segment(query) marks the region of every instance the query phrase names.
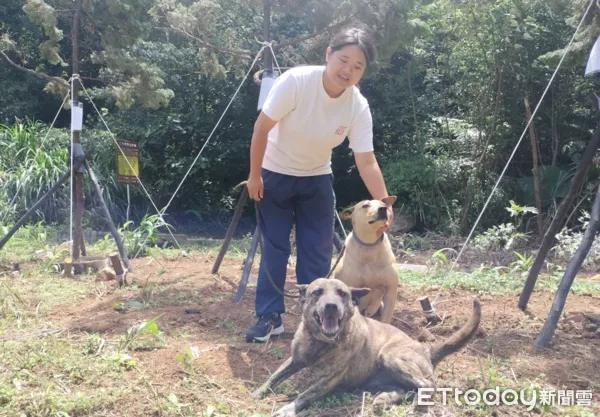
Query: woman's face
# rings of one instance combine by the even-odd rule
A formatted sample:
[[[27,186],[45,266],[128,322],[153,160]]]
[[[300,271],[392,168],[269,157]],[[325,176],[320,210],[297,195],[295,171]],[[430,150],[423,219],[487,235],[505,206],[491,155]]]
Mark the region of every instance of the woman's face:
[[[332,53],[330,48],[327,49],[326,63],[326,74],[329,81],[329,87],[335,89],[340,93],[347,88],[356,85],[363,76],[366,69],[366,58],[360,47],[353,45],[348,45]]]

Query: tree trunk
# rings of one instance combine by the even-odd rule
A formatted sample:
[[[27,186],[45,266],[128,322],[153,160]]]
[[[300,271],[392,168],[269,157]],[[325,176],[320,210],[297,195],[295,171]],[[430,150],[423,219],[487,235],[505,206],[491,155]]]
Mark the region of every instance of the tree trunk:
[[[564,274],[555,296],[550,312],[545,322],[542,330],[536,341],[535,348],[538,349],[546,348],[552,338],[565,305],[568,294],[577,273],[580,269],[595,239],[600,223],[600,186],[599,184],[592,209],[589,223],[582,240],[571,262],[568,266]]]
[[[518,306],[521,310],[525,310],[534,287],[538,276],[547,255],[552,246],[555,236],[562,228],[569,209],[585,176],[588,167],[592,162],[597,150],[600,146],[600,123],[596,129],[592,138],[585,151],[575,174],[571,180],[569,189],[567,194],[560,204],[554,217],[544,236],[537,255],[533,264],[529,271],[527,279],[519,299]]]
[[[270,42],[271,39],[270,34],[270,25],[271,7],[270,0],[263,0],[263,42]],[[271,54],[271,49],[264,51],[263,59],[263,63],[265,70],[266,74],[271,74],[273,71],[273,58]]]
[[[86,252],[84,243],[82,227],[82,221],[85,201],[84,192],[83,175],[84,168],[80,168],[72,171],[73,191],[74,195],[73,197],[74,203],[73,212],[74,233],[72,245],[72,254],[74,261],[78,261],[80,253],[85,256]],[[72,74],[78,74],[79,70],[79,65],[78,48],[79,44],[78,39],[80,18],[82,6],[82,0],[75,0],[75,10],[72,27]],[[73,131],[73,136],[74,150],[72,158],[76,157],[81,149],[80,135],[80,131]],[[78,97],[79,87],[78,82],[76,79],[72,84],[72,100],[71,107],[78,105]]]
[[[537,212],[537,218],[538,232],[540,237],[543,236],[543,216],[539,183],[538,157],[537,146],[537,142],[535,134],[534,123],[532,119],[529,127],[531,144],[532,148],[533,167],[534,187]],[[529,120],[532,116],[529,102],[526,96],[524,99],[526,110],[527,119]]]
[[[551,113],[552,121],[552,131],[553,149],[552,166],[555,166],[557,159],[559,151],[559,142],[558,135],[557,122],[554,108],[555,104],[554,97],[554,90],[553,88],[552,99],[552,115]]]
[[[465,187],[465,200],[462,207],[460,228],[463,235],[468,235],[469,231],[469,212],[472,201],[474,190],[473,184],[475,181],[475,173],[472,177],[467,179]],[[471,186],[469,186],[469,182],[471,182]]]

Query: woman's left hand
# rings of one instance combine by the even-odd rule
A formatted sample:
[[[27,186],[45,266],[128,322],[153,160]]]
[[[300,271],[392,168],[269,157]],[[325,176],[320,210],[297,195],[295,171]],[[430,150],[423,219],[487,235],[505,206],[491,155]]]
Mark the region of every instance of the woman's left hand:
[[[394,215],[392,206],[388,206],[387,208],[388,216],[388,220],[385,225],[378,229],[377,232],[378,234],[382,234],[388,230],[390,229],[394,222]]]

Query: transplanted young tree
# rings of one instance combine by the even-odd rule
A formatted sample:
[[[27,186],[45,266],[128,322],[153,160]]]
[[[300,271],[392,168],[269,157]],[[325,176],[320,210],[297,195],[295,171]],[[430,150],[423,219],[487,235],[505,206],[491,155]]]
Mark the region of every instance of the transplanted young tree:
[[[11,67],[47,81],[45,91],[63,97],[70,91],[68,80],[72,74],[79,74],[83,82],[92,81],[98,87],[92,90],[96,96],[112,97],[118,107],[128,107],[138,102],[147,107],[154,109],[168,105],[174,93],[169,89],[165,88],[160,69],[155,66],[136,57],[135,51],[151,33],[153,25],[149,11],[154,4],[155,0],[107,0],[103,1],[81,0],[25,0],[23,11],[33,23],[42,27],[46,38],[39,46],[39,53],[45,65],[29,69],[19,53],[19,45],[8,32],[0,33],[0,55]],[[84,201],[83,186],[83,168],[72,173],[74,184],[74,221],[73,256],[76,261],[80,253],[85,256],[85,248],[83,244],[82,221]],[[73,100],[78,102],[79,84],[74,82],[72,94]],[[80,143],[79,132],[74,132],[73,142]]]

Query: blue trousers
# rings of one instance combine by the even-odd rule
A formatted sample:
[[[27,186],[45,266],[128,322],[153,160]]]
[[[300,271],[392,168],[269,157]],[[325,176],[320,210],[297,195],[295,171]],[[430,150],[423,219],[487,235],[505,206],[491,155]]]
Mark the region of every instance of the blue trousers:
[[[259,271],[255,304],[256,315],[260,316],[269,313],[277,313],[281,314],[285,312],[284,297],[275,290],[265,274],[265,261],[271,276],[279,289],[283,290],[286,278],[287,266],[291,250],[290,235],[294,221],[296,225],[296,243],[297,253],[296,276],[299,284],[308,284],[320,277],[326,277],[330,270],[333,251],[334,212],[335,200],[333,185],[333,174],[325,175],[301,177],[285,175],[262,169],[262,176],[264,187],[263,199],[259,203],[260,218],[263,241],[263,251]]]

